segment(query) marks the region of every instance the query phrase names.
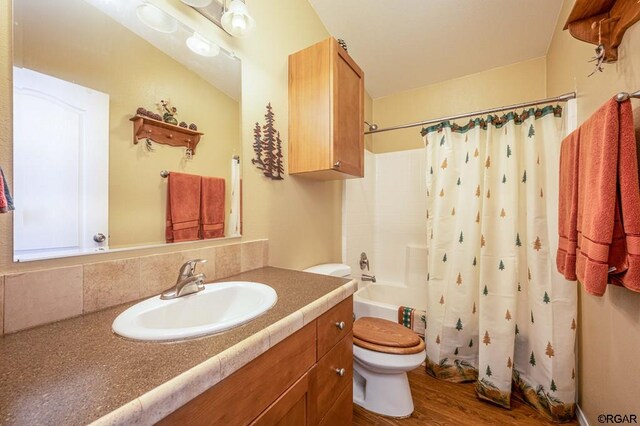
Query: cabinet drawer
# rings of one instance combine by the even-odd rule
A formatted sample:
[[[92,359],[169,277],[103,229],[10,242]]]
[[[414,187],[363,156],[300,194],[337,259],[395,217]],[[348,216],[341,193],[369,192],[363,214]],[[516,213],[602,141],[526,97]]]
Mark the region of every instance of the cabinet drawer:
[[[210,425],[214,424],[227,425],[247,425],[296,382],[313,366],[315,354],[313,343],[316,339],[316,328],[309,324],[272,348],[222,381],[195,398],[159,422],[162,425]],[[301,387],[304,391],[304,381]]]
[[[322,358],[339,340],[343,338],[351,331],[353,322],[353,297],[351,296],[321,315],[317,320],[317,359]]]
[[[353,386],[349,386],[344,389],[336,401],[319,424],[321,426],[329,426],[352,425],[353,421]]]
[[[317,400],[317,418],[322,419],[345,388],[352,387],[353,367],[353,343],[351,330],[349,333],[337,344],[318,362],[316,370]],[[339,372],[343,372],[342,376]]]

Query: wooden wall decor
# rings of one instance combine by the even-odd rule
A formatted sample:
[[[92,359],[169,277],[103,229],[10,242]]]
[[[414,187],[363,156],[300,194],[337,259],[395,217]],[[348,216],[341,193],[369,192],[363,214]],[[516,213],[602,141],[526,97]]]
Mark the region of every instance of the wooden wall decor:
[[[138,107],[136,111],[136,115],[130,119],[134,124],[134,135],[133,140],[134,144],[138,143],[141,138],[145,140],[147,150],[154,151],[151,141],[172,146],[182,146],[186,147],[186,155],[189,160],[195,153],[195,149],[203,133],[198,132],[197,126],[193,123],[189,125],[183,121],[179,123],[175,116],[177,115],[177,108],[173,107],[169,100],[162,100],[156,104],[158,111],[164,115],[161,115],[148,110],[142,107]]]
[[[615,62],[618,58],[618,48],[623,38],[625,31],[640,19],[640,2],[636,0],[577,0],[563,29],[567,29],[574,38],[596,45],[603,44],[605,51],[605,62]],[[601,35],[599,43],[599,28]]]
[[[191,155],[195,155],[195,149],[200,140],[202,133],[158,120],[146,116],[136,115],[129,120],[133,122],[133,141],[136,145],[141,139],[145,140],[149,139],[157,143],[173,146],[183,146],[190,150]]]
[[[283,180],[284,173],[282,147],[282,141],[280,137],[280,132],[276,130],[274,126],[275,120],[275,115],[269,102],[266,107],[267,111],[265,115],[266,124],[262,126],[257,121],[254,128],[254,139],[253,148],[255,152],[255,157],[250,162],[262,171],[265,176],[273,180]]]

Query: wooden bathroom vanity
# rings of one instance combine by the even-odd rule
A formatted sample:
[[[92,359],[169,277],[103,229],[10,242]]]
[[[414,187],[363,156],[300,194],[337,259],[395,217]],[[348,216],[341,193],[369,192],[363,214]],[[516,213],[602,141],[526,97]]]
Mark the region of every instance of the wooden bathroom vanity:
[[[352,424],[352,390],[353,356],[352,341],[353,299],[349,297],[227,378],[163,419],[159,424],[170,425],[250,424],[255,425],[325,425]]]
[[[113,320],[134,302],[7,335],[0,339],[0,414],[0,423],[10,425],[17,424],[112,425],[116,424],[263,425],[285,424],[296,425],[331,425],[352,423],[352,352],[353,294],[357,283],[353,280],[264,266],[219,281],[250,281],[263,283],[273,288],[279,296],[276,304],[264,314],[245,324],[218,334],[174,342],[133,341],[112,333]]]

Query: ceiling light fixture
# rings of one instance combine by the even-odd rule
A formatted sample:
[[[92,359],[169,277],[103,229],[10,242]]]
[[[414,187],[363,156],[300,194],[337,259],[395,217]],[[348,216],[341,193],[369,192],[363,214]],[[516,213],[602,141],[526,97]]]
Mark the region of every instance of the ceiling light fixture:
[[[228,8],[221,17],[221,23],[224,30],[233,36],[238,37],[243,37],[249,33],[255,26],[255,21],[249,14],[246,4],[241,0],[232,0]]]
[[[214,0],[180,0],[184,3],[190,6],[197,8],[201,8],[209,6],[212,2]]]
[[[193,35],[186,40],[186,43],[190,50],[199,55],[207,57],[214,57],[218,55],[220,51],[220,47],[216,44],[207,39],[196,32],[194,32]]]
[[[177,20],[154,5],[149,3],[144,3],[136,7],[136,15],[141,22],[147,26],[157,31],[168,34],[175,32],[177,30],[178,26]]]

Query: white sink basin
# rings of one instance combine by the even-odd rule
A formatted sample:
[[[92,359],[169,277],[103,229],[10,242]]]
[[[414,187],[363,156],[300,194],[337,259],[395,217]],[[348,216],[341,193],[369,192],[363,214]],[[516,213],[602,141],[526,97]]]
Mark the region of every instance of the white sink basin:
[[[248,322],[270,309],[277,302],[277,295],[274,289],[264,284],[252,282],[236,281],[204,285],[205,289],[199,292],[170,300],[162,300],[157,296],[143,301],[127,309],[114,320],[112,327],[114,332],[124,337],[137,340],[154,341],[176,340],[207,335],[224,331]]]

